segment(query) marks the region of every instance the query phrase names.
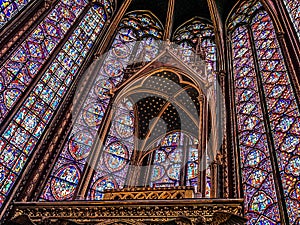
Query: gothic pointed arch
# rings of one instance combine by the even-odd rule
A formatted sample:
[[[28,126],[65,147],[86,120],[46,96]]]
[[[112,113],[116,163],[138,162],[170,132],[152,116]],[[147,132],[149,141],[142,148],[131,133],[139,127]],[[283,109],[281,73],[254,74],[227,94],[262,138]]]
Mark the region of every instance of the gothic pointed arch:
[[[98,158],[89,187],[87,199],[92,200],[105,200],[105,191],[109,189],[115,189],[119,190],[125,187],[142,187],[157,188],[168,187],[172,188],[186,186],[193,186],[198,197],[210,197],[210,190],[211,186],[209,168],[201,177],[199,171],[205,170],[202,164],[208,162],[204,148],[200,143],[202,127],[205,123],[200,115],[206,110],[199,95],[203,95],[199,87],[197,88],[188,77],[170,68],[160,67],[153,71],[137,73],[129,83],[117,90],[113,105],[109,112],[110,119],[105,122],[111,126],[103,145],[97,145]],[[127,102],[131,99],[129,106],[134,109],[122,124],[115,122],[119,120],[119,110],[123,110],[123,102]],[[117,132],[127,124],[132,124],[134,114],[135,127],[127,126],[128,135],[124,136]],[[108,163],[110,159],[115,163]],[[200,177],[205,181],[201,182]],[[126,161],[124,156],[126,151]]]
[[[297,196],[299,173],[298,139],[299,114],[298,101],[293,82],[292,75],[287,68],[287,64],[275,31],[274,23],[261,1],[241,1],[230,16],[227,24],[230,40],[232,67],[232,85],[235,116],[235,130],[237,139],[242,175],[241,181],[245,200],[245,214],[249,219],[249,224],[264,223],[279,223],[287,220],[292,224],[297,224],[299,220],[298,214],[295,209],[299,207],[299,200]]]
[[[203,55],[207,63],[208,67],[208,74],[215,73],[216,69],[217,52],[216,47],[215,41],[214,30],[211,22],[206,19],[198,17],[195,17],[184,23],[178,27],[175,31],[173,35],[173,41],[181,47],[185,62],[193,61],[195,59],[191,58],[196,55],[192,53],[194,48],[195,50],[197,44],[201,46],[205,52],[205,55]],[[200,39],[200,44],[199,42]]]
[[[87,96],[77,117],[72,126],[72,129],[54,167],[42,193],[40,198],[47,201],[51,201],[71,199],[75,198],[75,191],[79,183],[86,182],[82,177],[85,174],[88,167],[88,156],[94,154],[94,147],[99,132],[103,132],[103,129],[108,129],[104,125],[103,118],[107,117],[107,108],[111,108],[111,97],[109,93],[112,89],[124,82],[124,71],[136,57],[136,61],[149,61],[155,57],[158,53],[159,47],[158,41],[162,36],[163,27],[156,17],[150,11],[135,11],[127,13],[121,21],[115,34],[115,37],[112,42],[110,51],[95,63],[100,63],[100,70],[94,76],[93,84],[88,91]],[[67,189],[62,196],[57,196],[53,192],[63,185]],[[118,148],[115,145],[115,150],[120,149],[123,145],[119,143]],[[62,176],[63,173],[69,176]],[[113,152],[108,152],[108,154],[113,154]],[[110,184],[114,184],[113,183],[106,181]]]

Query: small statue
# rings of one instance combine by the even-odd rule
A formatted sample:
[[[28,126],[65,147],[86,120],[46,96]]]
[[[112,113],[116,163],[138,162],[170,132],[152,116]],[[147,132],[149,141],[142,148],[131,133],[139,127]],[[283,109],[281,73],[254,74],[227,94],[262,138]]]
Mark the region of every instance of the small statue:
[[[194,55],[194,59],[195,63],[201,60],[205,60],[206,56],[206,54],[205,49],[201,46],[202,42],[202,40],[201,36],[199,36],[197,41],[195,49],[193,49],[194,53],[195,53]]]

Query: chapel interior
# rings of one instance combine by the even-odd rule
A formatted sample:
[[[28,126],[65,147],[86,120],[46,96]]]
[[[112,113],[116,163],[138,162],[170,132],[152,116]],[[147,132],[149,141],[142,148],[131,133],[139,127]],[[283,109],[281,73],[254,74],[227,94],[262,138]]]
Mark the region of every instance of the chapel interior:
[[[300,225],[300,85],[300,0],[39,0],[0,0],[0,224],[18,225],[208,225],[246,224],[251,225]]]

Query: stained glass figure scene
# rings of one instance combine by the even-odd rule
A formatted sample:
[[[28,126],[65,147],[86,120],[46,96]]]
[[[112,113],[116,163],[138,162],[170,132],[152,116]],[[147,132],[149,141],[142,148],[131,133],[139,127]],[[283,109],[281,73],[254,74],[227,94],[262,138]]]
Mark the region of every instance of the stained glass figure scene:
[[[17,112],[0,138],[1,142],[1,147],[0,160],[1,170],[6,174],[0,184],[3,196],[1,199],[2,204],[10,191],[28,159],[43,136],[46,128],[54,116],[56,111],[66,95],[86,57],[93,46],[105,22],[110,15],[106,15],[103,5],[95,5],[88,10],[76,28],[70,35],[68,39],[47,69],[42,75],[35,87],[25,99],[20,108]],[[59,184],[54,194],[58,199],[62,199],[64,195],[70,195],[67,189],[73,189],[74,183],[78,182],[79,167],[73,164],[66,166],[65,170],[61,167],[57,169],[55,178]],[[86,4],[85,2],[77,1],[73,4],[70,0],[66,2],[73,5],[74,9],[79,8],[70,14],[66,14],[68,10],[64,13],[64,7],[70,8],[62,2],[49,14],[49,22],[53,20],[60,24],[59,29],[65,29],[62,25],[74,19],[76,14],[80,13]],[[75,151],[77,145],[88,145],[86,138],[86,133],[80,133],[78,137],[74,137],[74,145],[69,154],[75,157],[80,158],[84,157],[84,151],[79,152]],[[39,32],[30,34],[29,38],[33,38],[38,41],[38,33],[41,39],[38,46],[41,46],[44,41],[51,41],[50,37],[45,40],[43,36],[51,32],[51,26],[47,28],[41,25],[38,25]],[[21,77],[23,71],[27,71],[26,66],[28,61],[24,59],[25,67],[18,72],[16,69],[17,77]],[[58,184],[51,180],[52,187]],[[21,61],[13,65],[23,65]],[[62,176],[65,180],[59,180]],[[24,42],[23,47],[28,45]],[[69,28],[71,24],[65,26]],[[24,53],[24,57],[29,56]],[[62,187],[67,187],[64,191]],[[61,38],[60,35],[55,38]],[[12,81],[15,85],[18,83]],[[37,62],[35,58],[33,62]],[[1,107],[1,110],[6,108]],[[9,81],[9,79],[4,80]]]
[[[117,106],[116,112],[112,121],[110,130],[107,137],[103,150],[100,155],[90,188],[89,199],[94,200],[101,200],[104,195],[104,191],[108,189],[115,189],[122,188],[128,185],[128,172],[132,155],[134,148],[134,114],[133,105],[131,101],[127,99],[123,99]]]
[[[283,0],[285,6],[292,23],[295,30],[298,36],[298,37],[300,41],[300,1],[294,0]]]
[[[217,52],[216,48],[214,31],[212,25],[196,17],[196,18],[183,24],[176,30],[173,36],[174,42],[179,45],[180,55],[185,62],[189,63],[193,63],[195,61],[196,51],[195,53],[196,45],[198,44],[202,47],[205,52],[205,59],[207,66],[207,74],[213,76],[214,76],[216,69]],[[198,43],[200,41],[202,43]]]
[[[0,88],[0,124],[5,119],[8,113],[21,97],[24,92],[30,85],[42,67],[47,61],[56,47],[61,41],[87,5],[87,1],[83,0],[75,1],[76,0],[67,1],[69,0],[64,0],[57,3],[40,24],[37,24],[33,30],[16,50],[12,52],[5,62],[0,66],[0,79],[3,83]],[[62,56],[61,54],[61,61],[65,61],[65,63],[71,63],[67,61],[72,59]],[[45,95],[50,93],[44,93]]]
[[[248,224],[279,224],[282,219],[279,212],[279,201],[284,203],[290,224],[297,224],[300,220],[300,216],[296,209],[300,207],[299,183],[300,175],[300,158],[298,153],[299,143],[300,112],[296,102],[295,94],[280,45],[276,35],[272,20],[260,2],[252,1],[243,2],[229,22],[229,26],[232,30],[231,35],[232,54],[234,74],[235,104],[237,113],[239,144],[243,186],[245,198],[245,214],[249,220]],[[280,180],[279,184],[275,182],[275,178]],[[278,192],[278,188],[282,189],[283,193]],[[271,141],[266,137],[270,134]],[[267,126],[264,120],[269,121]],[[278,169],[280,176],[276,175]]]
[[[0,29],[4,26],[21,12],[22,12],[25,7],[30,3],[34,1],[32,0],[1,0],[0,3]]]
[[[152,164],[150,171],[150,186],[155,187],[164,187],[187,186],[191,186],[195,187],[195,191],[199,192],[200,188],[200,182],[199,177],[200,173],[199,160],[200,160],[198,139],[181,132],[174,132],[165,136],[162,140],[158,142],[158,145],[150,155],[150,160]],[[210,197],[211,182],[210,175],[210,166],[207,162],[207,167],[200,169],[205,171],[205,178],[206,182],[205,189],[205,197]],[[203,163],[203,160],[200,161]],[[199,193],[197,193],[199,197]]]
[[[69,162],[77,165],[80,171],[79,176],[79,180],[83,171],[82,168],[86,162],[96,138],[97,131],[101,128],[102,121],[105,114],[106,110],[110,103],[110,98],[109,91],[121,84],[123,80],[124,70],[130,61],[131,57],[138,57],[142,60],[146,61],[154,58],[158,53],[158,47],[156,42],[150,41],[158,39],[162,36],[162,26],[153,15],[147,13],[139,12],[137,13],[130,13],[121,21],[110,51],[104,55],[102,65],[98,73],[94,75],[93,85],[88,93],[77,118],[74,122],[72,130],[56,164],[56,166],[53,170],[41,197],[41,200],[45,200],[49,201],[58,200],[52,195],[50,186],[52,177],[54,177],[57,169]],[[130,135],[126,121],[130,116],[124,114],[119,116],[120,125],[116,128],[115,132],[123,138]],[[73,158],[69,151],[70,142],[74,142],[80,134],[85,134],[85,139],[84,144],[79,144],[78,140],[74,152],[80,152],[85,157],[77,158]],[[121,151],[121,149],[127,149],[124,154],[133,150],[128,147],[122,147],[125,145],[115,142],[107,152],[108,156],[115,151]],[[94,185],[93,192],[90,198],[96,199],[101,198],[102,194],[96,194],[100,191]],[[111,157],[112,162],[117,162],[118,157]],[[141,55],[141,49],[146,49]],[[114,182],[122,187],[121,183]],[[77,187],[77,182],[72,184]],[[119,162],[124,162],[125,158]],[[120,174],[116,176],[122,177]],[[73,195],[75,190],[72,190]],[[144,48],[146,44],[148,47]],[[68,161],[65,160],[67,157]]]

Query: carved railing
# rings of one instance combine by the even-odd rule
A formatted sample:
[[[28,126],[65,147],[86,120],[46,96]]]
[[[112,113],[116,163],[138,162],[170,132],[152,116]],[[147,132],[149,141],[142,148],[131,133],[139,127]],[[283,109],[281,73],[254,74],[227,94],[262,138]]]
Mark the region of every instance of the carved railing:
[[[146,188],[148,187],[140,188],[127,188],[116,190],[107,190],[104,195],[104,200],[124,200],[145,199],[179,199],[194,198],[194,189],[195,188],[191,187],[179,186],[181,187],[168,187]]]
[[[114,224],[118,223],[141,224],[152,224],[175,220],[181,217],[185,217],[190,221],[191,225],[198,224],[199,218],[206,223],[203,224],[211,224],[214,220],[216,213],[224,213],[238,215],[242,215],[242,199],[181,199],[171,200],[131,200],[105,201],[92,201],[48,202],[19,202],[15,203],[15,212],[14,217],[27,215],[34,224],[42,224],[41,221],[46,220],[50,221],[65,220],[69,220],[81,224]],[[239,224],[243,223],[235,223]]]

